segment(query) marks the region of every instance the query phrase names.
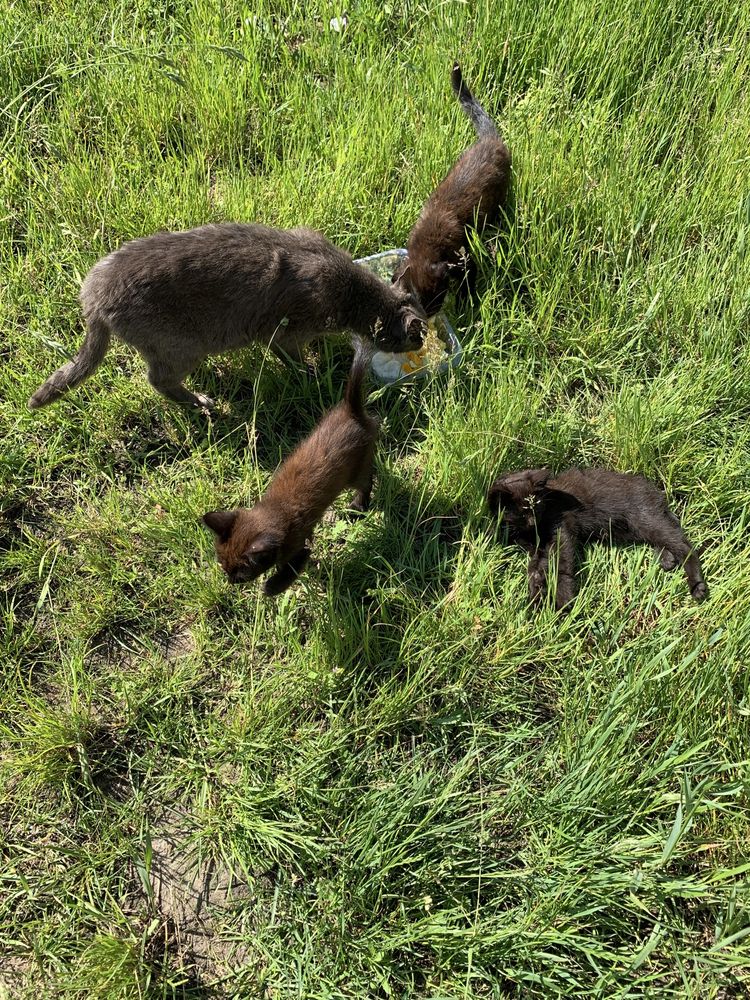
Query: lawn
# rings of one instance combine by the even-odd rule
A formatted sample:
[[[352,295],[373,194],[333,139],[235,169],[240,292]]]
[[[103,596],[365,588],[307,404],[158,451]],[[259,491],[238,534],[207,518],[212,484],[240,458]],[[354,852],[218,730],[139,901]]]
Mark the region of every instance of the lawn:
[[[739,0],[436,2],[354,0],[346,5],[194,0],[0,0],[0,595],[0,998],[180,998],[740,998],[750,995],[750,420],[750,8]],[[285,453],[341,395],[351,353],[345,339],[312,348],[313,378],[257,348],[204,364],[191,383],[221,403],[211,417],[172,405],[149,388],[141,358],[118,344],[87,383],[43,411],[28,413],[26,398],[82,341],[78,285],[96,259],[134,236],[222,219],[315,227],[357,257],[404,244],[424,199],[473,137],[448,83],[453,58],[498,122],[515,158],[512,199],[503,229],[478,245],[482,298],[448,312],[466,349],[463,366],[420,385],[372,393],[383,426],[372,511],[352,522],[341,499],[320,529],[308,573],[276,602],[223,579],[202,512],[254,501]],[[588,549],[572,614],[527,608],[525,556],[496,537],[483,500],[488,484],[500,471],[538,465],[602,464],[658,481],[701,552],[711,597],[694,605],[682,573],[664,574],[648,549]]]

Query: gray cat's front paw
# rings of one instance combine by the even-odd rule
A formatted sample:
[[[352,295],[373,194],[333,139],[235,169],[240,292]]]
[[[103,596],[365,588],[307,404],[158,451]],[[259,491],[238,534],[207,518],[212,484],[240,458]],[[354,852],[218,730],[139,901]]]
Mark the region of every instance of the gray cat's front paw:
[[[195,394],[194,398],[195,402],[192,404],[195,408],[210,411],[216,409],[216,403],[212,398],[202,394]]]

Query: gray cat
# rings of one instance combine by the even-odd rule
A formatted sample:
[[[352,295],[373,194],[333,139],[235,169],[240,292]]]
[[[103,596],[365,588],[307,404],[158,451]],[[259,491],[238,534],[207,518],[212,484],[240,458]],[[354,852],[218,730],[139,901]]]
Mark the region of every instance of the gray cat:
[[[382,281],[316,232],[302,228],[279,230],[253,224],[230,223],[204,226],[184,232],[162,232],[127,243],[95,264],[83,282],[80,296],[88,333],[76,357],[52,374],[27,402],[30,410],[45,406],[88,378],[103,361],[113,333],[140,352],[146,362],[150,384],[168,399],[202,408],[214,405],[207,396],[192,393],[181,383],[207,356],[237,349],[256,341],[269,345],[277,354],[301,361],[301,349],[313,338],[347,329],[373,340],[383,350],[402,352],[419,348],[425,331],[425,314],[414,296]]]

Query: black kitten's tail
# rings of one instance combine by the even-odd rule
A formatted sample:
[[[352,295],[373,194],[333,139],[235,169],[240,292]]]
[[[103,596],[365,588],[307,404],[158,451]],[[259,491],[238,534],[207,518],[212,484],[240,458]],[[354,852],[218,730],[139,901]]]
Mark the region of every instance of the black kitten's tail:
[[[110,343],[110,332],[104,321],[95,316],[90,316],[88,322],[87,334],[84,341],[75,357],[52,374],[34,393],[28,401],[28,408],[32,410],[45,406],[59,398],[70,389],[78,385],[90,376],[102,362]]]
[[[344,393],[344,398],[354,417],[360,424],[369,427],[372,421],[372,416],[365,410],[364,391],[364,384],[371,360],[373,352],[372,348],[363,341],[356,337],[352,339],[355,347],[355,353]]]
[[[459,64],[455,62],[453,66],[451,77],[452,88],[458,99],[464,112],[471,120],[479,138],[498,136],[498,129],[493,121],[481,105],[474,97],[464,82]]]

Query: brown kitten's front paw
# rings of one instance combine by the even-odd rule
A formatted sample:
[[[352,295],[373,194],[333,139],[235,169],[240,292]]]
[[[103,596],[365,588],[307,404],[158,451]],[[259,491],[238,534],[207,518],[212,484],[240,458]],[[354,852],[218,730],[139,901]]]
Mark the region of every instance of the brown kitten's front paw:
[[[347,512],[354,517],[358,517],[363,515],[369,510],[370,504],[370,496],[362,492],[357,492],[347,507]]]
[[[292,575],[283,572],[279,572],[268,578],[263,585],[263,594],[267,597],[274,597],[278,596],[291,586],[291,584],[297,579],[297,574]]]
[[[691,587],[691,594],[696,602],[703,602],[708,596],[708,588],[704,581],[702,581]]]

